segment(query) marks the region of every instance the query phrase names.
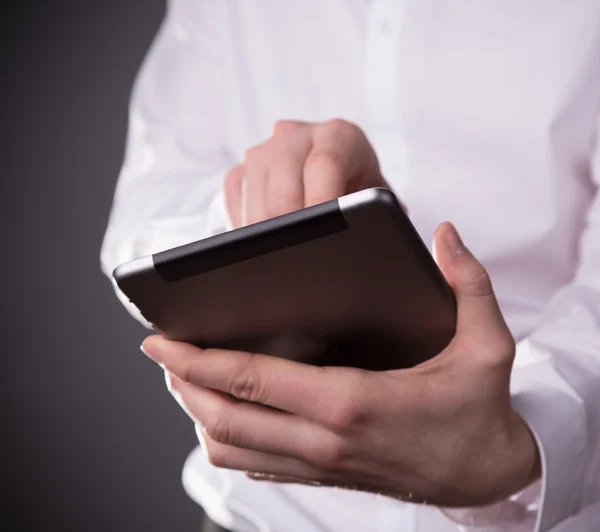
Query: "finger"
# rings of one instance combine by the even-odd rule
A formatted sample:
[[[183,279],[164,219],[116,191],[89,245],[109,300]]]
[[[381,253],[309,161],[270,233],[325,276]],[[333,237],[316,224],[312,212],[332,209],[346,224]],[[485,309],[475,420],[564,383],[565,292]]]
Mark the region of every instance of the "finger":
[[[271,141],[273,147],[267,194],[267,211],[270,217],[280,216],[300,209],[304,207],[304,193],[303,174],[304,162],[310,151],[312,143],[311,136],[311,125],[304,123],[288,120],[277,121],[274,127],[274,132]]]
[[[239,228],[242,224],[241,212],[242,200],[242,187],[244,172],[242,165],[237,165],[226,174],[224,178],[223,189],[227,214],[233,228]]]
[[[464,245],[457,231],[451,223],[446,222],[438,227],[434,236],[434,250],[436,259],[443,273],[455,294],[457,305],[457,326],[456,341],[477,347],[478,352],[491,353],[502,358],[512,359],[514,352],[514,342],[500,310],[488,273],[483,266]]]
[[[241,186],[240,203],[241,201],[240,212],[240,227],[248,226],[248,220],[247,209],[248,203],[247,199],[248,181],[244,171],[244,176],[242,177]]]
[[[294,458],[226,445],[215,441],[203,434],[202,442],[209,460],[214,466],[229,469],[255,472],[272,475],[279,475],[287,477],[292,477],[308,481],[313,480],[328,479],[330,474],[309,465],[300,460]],[[201,427],[196,431],[202,431]]]
[[[306,206],[313,205],[334,199],[348,193],[371,187],[389,187],[381,175],[376,155],[364,134],[357,126],[343,120],[335,119],[314,128],[312,138],[312,149],[305,162],[304,169],[304,193]]]
[[[222,393],[185,382],[174,375],[167,372],[167,382],[170,391],[189,416],[203,427],[206,434],[213,440],[222,444],[265,452],[294,457],[307,462],[324,449],[337,445],[336,436],[317,424],[302,417],[268,408],[260,405],[236,401]]]
[[[186,382],[224,392],[243,400],[259,403],[315,420],[328,426],[344,426],[352,423],[355,418],[361,418],[365,409],[369,409],[371,396],[367,379],[368,373],[354,368],[318,367],[276,357],[235,351],[199,348],[187,343],[170,341],[158,335],[147,337],[142,345],[142,351],[155,361]]]
[[[270,163],[271,151],[269,143],[265,142],[248,150],[245,155],[244,165],[245,177],[242,212],[244,213],[243,220],[244,225],[254,224],[262,221],[268,218],[266,210],[266,198],[268,182],[268,170]]]
[[[266,207],[266,195],[268,183],[268,171],[266,167],[260,167],[250,170],[249,168],[245,199],[246,225],[257,223],[265,220],[269,218]]]

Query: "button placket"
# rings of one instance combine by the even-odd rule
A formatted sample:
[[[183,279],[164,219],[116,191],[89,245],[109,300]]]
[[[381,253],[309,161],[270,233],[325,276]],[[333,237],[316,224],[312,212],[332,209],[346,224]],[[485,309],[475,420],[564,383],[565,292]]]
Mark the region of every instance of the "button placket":
[[[405,22],[407,2],[396,0],[380,0],[373,2],[368,23],[365,47],[365,104],[367,117],[368,131],[377,151],[383,172],[391,181],[398,193],[402,194],[408,174],[405,143],[401,121],[401,70],[400,57],[402,32]]]
[[[408,177],[406,151],[401,121],[401,74],[400,54],[401,38],[406,10],[406,2],[398,0],[378,0],[373,3],[367,28],[365,58],[365,91],[368,131],[377,152],[383,174],[401,197]],[[414,506],[382,497],[378,505],[376,523],[376,532],[389,532],[412,531],[416,529],[416,511]]]

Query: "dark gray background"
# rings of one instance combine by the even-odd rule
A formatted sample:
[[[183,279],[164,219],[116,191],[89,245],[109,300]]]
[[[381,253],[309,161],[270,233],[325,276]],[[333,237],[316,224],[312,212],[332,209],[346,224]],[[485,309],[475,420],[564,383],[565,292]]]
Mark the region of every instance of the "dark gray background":
[[[2,519],[10,519],[10,530],[154,531],[199,530],[203,512],[185,495],[180,482],[181,463],[196,441],[192,425],[165,390],[162,372],[137,350],[145,332],[119,304],[99,267],[99,250],[122,157],[131,82],[163,15],[164,2],[151,0],[19,1],[4,5],[0,70],[2,221],[2,402],[4,412],[1,436],[5,464],[2,474]]]

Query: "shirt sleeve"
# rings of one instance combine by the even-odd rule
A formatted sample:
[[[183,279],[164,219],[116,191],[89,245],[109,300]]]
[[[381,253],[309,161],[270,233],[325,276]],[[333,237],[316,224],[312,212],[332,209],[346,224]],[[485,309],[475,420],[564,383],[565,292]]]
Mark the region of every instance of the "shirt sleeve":
[[[221,187],[225,172],[235,164],[228,146],[227,93],[225,52],[227,27],[219,0],[174,0],[169,3],[165,18],[138,74],[132,93],[124,163],[117,184],[111,213],[101,252],[101,264],[106,275],[111,276],[113,269],[123,262],[225,231],[228,225]],[[121,297],[131,313],[143,322],[137,311]]]
[[[508,501],[485,508],[443,511],[449,518],[463,525],[463,530],[494,530],[540,532],[551,530],[593,530],[583,525],[595,517],[600,518],[600,192],[600,149],[597,130],[595,147],[590,167],[595,195],[586,218],[586,225],[580,240],[578,269],[572,282],[557,291],[546,306],[541,323],[533,333],[518,343],[511,383],[512,405],[531,428],[540,450],[542,465],[542,479]]]

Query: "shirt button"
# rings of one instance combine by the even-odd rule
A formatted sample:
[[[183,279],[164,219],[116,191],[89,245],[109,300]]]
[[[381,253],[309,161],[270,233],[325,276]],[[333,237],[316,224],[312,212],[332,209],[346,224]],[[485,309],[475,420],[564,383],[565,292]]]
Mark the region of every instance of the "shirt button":
[[[387,35],[392,33],[393,31],[393,27],[392,25],[389,21],[384,20],[380,21],[379,26],[380,30],[382,33]]]

